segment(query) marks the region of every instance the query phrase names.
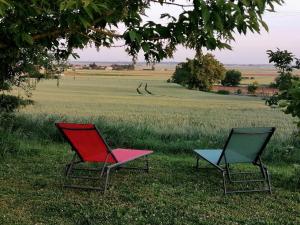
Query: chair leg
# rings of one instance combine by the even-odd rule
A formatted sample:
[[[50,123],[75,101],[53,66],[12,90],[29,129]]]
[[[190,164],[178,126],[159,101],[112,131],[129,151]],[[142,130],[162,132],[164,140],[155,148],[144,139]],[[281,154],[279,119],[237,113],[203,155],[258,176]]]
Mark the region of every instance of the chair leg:
[[[149,159],[147,155],[145,161],[146,161],[145,164],[146,164],[145,167],[146,172],[149,173]]]
[[[269,193],[272,194],[271,183],[270,179],[270,175],[266,166],[264,166],[264,165],[261,161],[261,159],[259,159],[259,166],[262,174],[267,186]]]
[[[222,171],[223,182],[223,186],[224,194],[227,194],[226,181],[226,171]]]
[[[106,177],[104,189],[104,195],[106,193],[108,185],[109,179],[110,169],[112,168],[107,168],[106,175]]]
[[[271,184],[270,175],[267,168],[265,166],[264,168],[266,176],[266,179],[268,187],[269,193],[272,194]]]
[[[270,177],[269,173],[267,169],[264,165],[260,163],[261,164],[255,164],[260,167],[260,171],[262,175],[262,179],[254,179],[232,180],[229,182],[234,183],[250,183],[263,182],[264,184],[264,188],[262,189],[247,189],[233,190],[229,190],[228,192],[226,185],[226,177],[230,178],[230,174],[226,174],[228,169],[229,168],[225,168],[225,169],[222,175],[223,175],[223,179],[224,193],[227,194],[236,193],[255,192],[264,192],[268,191],[270,194],[272,193]],[[255,174],[251,172],[240,172],[238,173],[233,173],[236,174]]]
[[[196,169],[199,169],[199,157],[196,157]]]
[[[102,168],[101,170],[100,177],[103,177],[106,167],[106,163],[105,163]]]
[[[232,182],[232,178],[230,172],[229,165],[227,162],[226,165],[227,176],[228,176],[230,182]]]
[[[68,177],[72,171],[73,166],[75,163],[75,161],[77,156],[78,155],[74,154],[70,163],[66,165],[66,167],[65,176]]]

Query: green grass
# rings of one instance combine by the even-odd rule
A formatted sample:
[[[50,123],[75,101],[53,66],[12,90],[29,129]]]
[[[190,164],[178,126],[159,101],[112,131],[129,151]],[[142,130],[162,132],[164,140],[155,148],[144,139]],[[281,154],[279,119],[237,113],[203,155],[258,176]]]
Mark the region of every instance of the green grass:
[[[291,190],[282,184],[288,180],[281,181],[283,175],[288,179],[288,173],[292,172],[293,166],[271,165],[274,190],[273,195],[265,194],[246,194],[223,196],[221,186],[221,176],[214,170],[207,171],[203,170],[196,171],[193,167],[195,160],[191,155],[177,155],[155,154],[150,157],[150,173],[148,174],[121,170],[112,174],[111,187],[106,196],[99,192],[77,191],[62,188],[63,178],[62,174],[65,162],[71,158],[71,154],[65,145],[57,144],[42,145],[38,143],[32,142],[27,147],[29,151],[31,145],[34,149],[35,153],[29,156],[11,157],[2,162],[0,166],[1,175],[0,224],[235,224],[299,224],[300,196],[299,192]]]
[[[299,224],[300,199],[299,184],[299,168],[295,165],[300,159],[297,147],[292,147],[296,142],[292,135],[296,128],[292,118],[279,110],[267,107],[261,99],[253,97],[225,96],[188,90],[176,85],[165,82],[166,76],[158,73],[151,76],[89,76],[65,77],[61,80],[60,88],[56,88],[56,81],[49,80],[40,82],[33,94],[36,104],[22,110],[12,118],[0,117],[0,141],[2,157],[0,167],[0,224]],[[153,149],[156,153],[150,156],[150,174],[119,170],[112,174],[111,186],[106,197],[100,192],[75,191],[62,188],[64,166],[72,157],[69,147],[62,139],[54,126],[55,121],[94,122],[112,147],[125,147]],[[274,189],[273,195],[262,193],[223,196],[221,177],[216,170],[198,170],[194,169],[195,159],[191,151],[193,148],[222,147],[231,127],[243,127],[244,126],[274,126],[278,128],[264,155],[271,172]],[[135,89],[141,82],[148,83],[148,88],[154,95],[138,95]]]

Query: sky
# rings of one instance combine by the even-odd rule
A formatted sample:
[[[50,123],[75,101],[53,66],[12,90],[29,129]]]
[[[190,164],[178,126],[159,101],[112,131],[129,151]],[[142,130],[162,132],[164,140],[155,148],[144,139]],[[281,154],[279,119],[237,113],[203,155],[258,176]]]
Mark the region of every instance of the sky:
[[[276,7],[276,13],[266,13],[263,17],[269,28],[269,32],[263,31],[259,34],[248,33],[247,36],[235,34],[235,41],[231,43],[233,50],[217,50],[210,52],[220,61],[225,64],[268,64],[268,59],[266,53],[267,49],[276,50],[276,48],[293,52],[296,57],[300,58],[300,0],[285,0],[285,3],[281,6]],[[111,62],[124,61],[131,61],[131,58],[127,54],[124,47],[118,48],[101,48],[99,52],[93,47],[88,47],[84,49],[75,51],[80,55],[79,61],[107,61]],[[149,20],[159,21],[159,17],[162,12],[166,12],[166,8],[170,14],[176,16],[181,11],[175,6],[168,6],[163,8],[158,4],[154,4],[146,12]],[[195,54],[194,50],[179,46],[172,59],[167,59],[162,62],[168,62],[173,61],[178,62],[185,61],[186,58],[193,58]],[[138,61],[140,62],[144,61],[143,54],[139,54]],[[181,0],[181,2],[186,2],[185,0]]]

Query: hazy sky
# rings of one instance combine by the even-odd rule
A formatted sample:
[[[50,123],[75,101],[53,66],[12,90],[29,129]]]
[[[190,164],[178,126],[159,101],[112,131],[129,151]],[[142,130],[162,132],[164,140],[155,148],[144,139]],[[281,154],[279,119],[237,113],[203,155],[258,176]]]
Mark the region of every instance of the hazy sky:
[[[246,36],[242,35],[235,35],[236,41],[232,43],[233,51],[225,50],[219,51],[217,50],[212,52],[222,63],[229,64],[264,64],[269,62],[265,51],[269,49],[275,50],[277,47],[283,50],[286,49],[294,53],[299,59],[300,55],[300,0],[285,0],[285,4],[276,8],[277,13],[265,13],[264,18],[269,27],[269,32],[264,31],[260,34],[256,34],[248,33]],[[76,51],[80,56],[80,61],[130,61],[131,59],[125,52],[124,48],[101,48],[98,53],[95,48],[84,48],[86,49]],[[192,58],[194,55],[194,51],[190,49],[186,49],[179,46],[175,54],[173,59],[168,59],[163,61],[184,61],[187,57]],[[159,15],[163,11],[161,6],[155,3],[151,9],[146,12],[150,20],[158,21]],[[180,8],[173,6],[165,6],[164,10],[168,9],[169,14],[176,15],[180,12]],[[140,54],[138,61],[144,61],[143,54]],[[183,3],[187,1],[182,0]]]

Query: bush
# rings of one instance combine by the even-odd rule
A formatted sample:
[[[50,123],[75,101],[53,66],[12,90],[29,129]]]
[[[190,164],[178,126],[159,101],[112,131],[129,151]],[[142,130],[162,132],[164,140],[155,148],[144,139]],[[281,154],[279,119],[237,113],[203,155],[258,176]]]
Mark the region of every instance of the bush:
[[[227,90],[218,90],[217,93],[220,94],[224,95],[228,95],[231,93]]]
[[[256,94],[255,93],[258,87],[258,83],[256,82],[251,83],[253,84],[249,84],[247,90],[248,88],[248,93],[252,94]]]
[[[178,64],[174,73],[172,77],[172,81],[179,84],[187,87],[191,89],[195,88],[204,91],[209,91],[213,84],[223,79],[225,71],[223,64],[218,61],[212,54],[207,54],[199,56],[200,58],[191,59],[187,59],[187,62]]]
[[[234,70],[228,70],[225,75],[224,81],[223,79],[221,82],[221,84],[224,86],[235,86],[239,85],[242,78],[242,75],[240,71]]]
[[[236,93],[239,95],[242,94],[242,90],[241,89],[237,89]]]

